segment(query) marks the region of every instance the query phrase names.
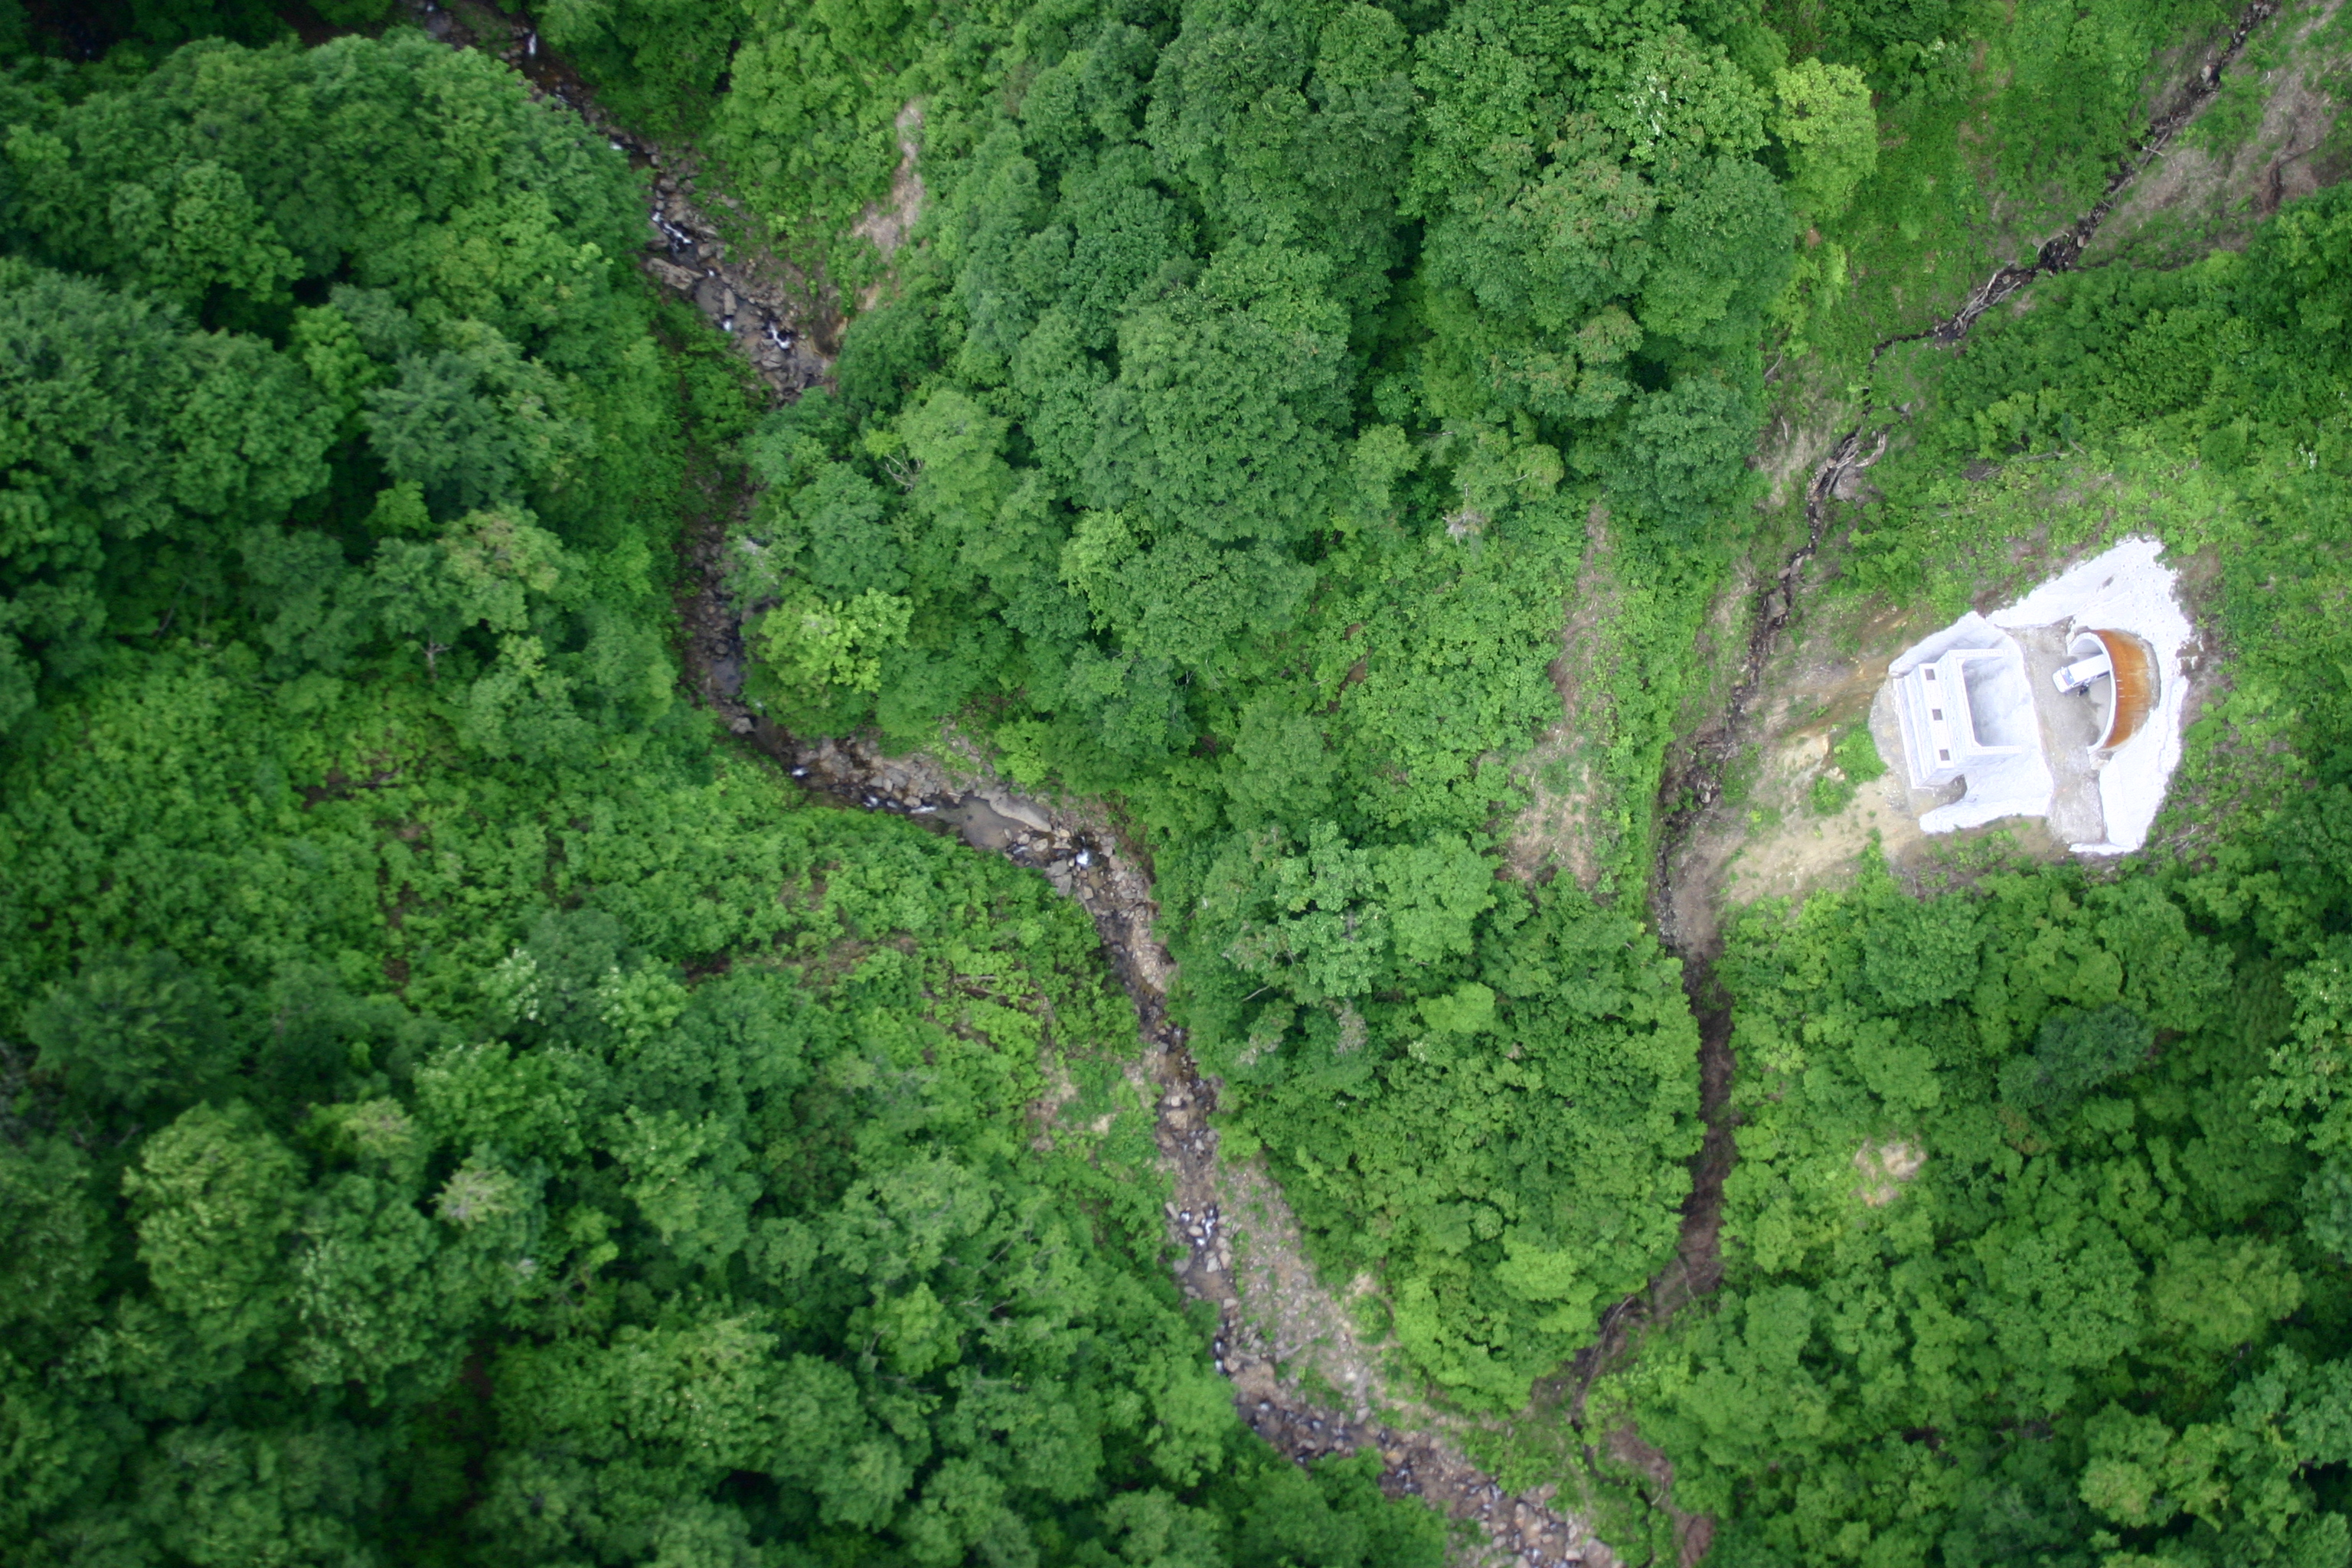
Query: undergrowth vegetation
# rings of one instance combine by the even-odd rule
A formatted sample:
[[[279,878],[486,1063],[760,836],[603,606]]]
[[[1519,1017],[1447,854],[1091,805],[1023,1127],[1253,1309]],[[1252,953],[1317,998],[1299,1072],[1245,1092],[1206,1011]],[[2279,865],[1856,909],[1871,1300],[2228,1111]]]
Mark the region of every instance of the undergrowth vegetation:
[[[654,303],[628,267],[642,193],[625,159],[492,61],[411,35],[254,51],[216,41],[79,69],[35,59],[0,84],[0,1558],[39,1564],[1118,1563],[1435,1566],[1445,1531],[1426,1509],[1384,1500],[1363,1461],[1300,1469],[1245,1429],[1166,1268],[1149,1116],[1121,1076],[1136,1030],[1084,916],[1034,877],[894,821],[819,809],[679,699],[668,642],[676,532],[753,421],[743,373],[695,320]]]
[[[1165,1176],[1125,1068],[1138,1041],[1083,916],[1033,876],[899,823],[817,808],[681,699],[673,648],[681,528],[723,516],[722,586],[744,616],[746,699],[791,731],[974,749],[1024,788],[1108,800],[1152,872],[1190,1049],[1218,1089],[1223,1157],[1265,1156],[1328,1279],[1373,1276],[1391,1388],[1444,1405],[1511,1485],[1562,1484],[1633,1561],[1706,1513],[1718,1562],[2144,1568],[2351,1560],[2344,966],[2352,960],[2351,552],[2352,202],[2292,204],[2236,255],[2047,279],[1966,344],[1895,348],[1874,373],[1906,431],[1829,541],[1834,594],[1958,610],[2025,566],[2137,531],[2191,558],[2210,663],[2158,851],[2120,869],[1983,868],[1925,898],[1873,860],[1852,885],[1739,912],[1699,1000],[1729,1006],[1738,1160],[1722,1190],[1723,1289],[1643,1331],[1571,1408],[1559,1373],[1676,1253],[1701,1143],[1698,1021],[1648,914],[1669,748],[1728,688],[1750,574],[1803,522],[1753,462],[1769,421],[1854,397],[1874,342],[1920,329],[2095,198],[2151,108],[2231,19],[2214,0],[544,0],[527,20],[630,124],[693,147],[704,196],[850,317],[832,384],[771,411],[715,332],[633,274],[646,191],[617,149],[495,62],[394,26],[378,0],[313,0],[299,48],[264,6],[164,0],[75,11],[0,0],[0,1555],[36,1563],[1405,1564],[1440,1561],[1447,1531],[1363,1458],[1294,1467],[1248,1432],[1163,1261]],[[1504,866],[1502,845],[1538,805],[1585,836],[1571,864]],[[1839,814],[1885,765],[1855,725],[1805,805]]]
[[[2222,35],[2240,9],[2221,0],[2028,0],[1998,8],[1933,0],[1855,5],[1790,0],[1766,8],[1793,54],[1848,64],[1864,74],[1877,114],[1879,135],[1847,211],[1821,214],[1808,234],[1785,306],[1781,359],[1831,398],[1862,381],[1871,346],[1955,310],[1987,273],[2004,264],[2030,261],[2041,240],[2090,207],[2153,110],[2178,92],[2185,68],[2151,72],[2151,61],[2168,51],[2177,59]]]
[[[1800,353],[1833,301],[1842,234],[1918,257],[1922,234],[1897,208],[1940,182],[1959,224],[2012,189],[2053,212],[2097,182],[2129,131],[2152,50],[2210,12],[1938,18],[1785,17],[1688,8],[1218,6],[1159,13],[1076,6],[934,15],[923,58],[856,112],[879,128],[894,98],[920,99],[926,215],[881,306],[850,330],[836,391],[776,416],[751,447],[767,495],[737,544],[736,593],[759,612],[755,693],[789,727],[826,731],[870,721],[898,745],[930,744],[946,719],[1021,779],[1119,797],[1150,841],[1196,1054],[1225,1084],[1234,1132],[1272,1158],[1328,1268],[1379,1265],[1408,1366],[1470,1405],[1507,1409],[1670,1253],[1697,1102],[1676,967],[1623,913],[1648,881],[1654,800],[1671,726],[1713,679],[1687,652],[1746,529],[1766,344]],[[1610,660],[1584,778],[1610,847],[1586,889],[1496,883],[1494,846],[1537,784],[1511,763],[1558,705],[1548,675],[1566,601],[1580,586],[1614,595]],[[1910,138],[1950,163],[1923,174],[1881,153],[1919,114],[1986,112],[1983,82],[2030,58],[1998,156],[1969,158],[1949,122]],[[1563,1009],[1499,977],[1525,964],[1580,999]],[[1986,37],[2004,54],[1984,72],[1953,64]]]
[[[2347,385],[2352,205],[2335,190],[2284,209],[2249,247],[2171,273],[2106,269],[2044,281],[2027,310],[1980,326],[1963,353],[1909,365],[1929,402],[1905,449],[1873,471],[1885,500],[1854,513],[1839,591],[1960,607],[2015,573],[2019,541],[2046,558],[2140,532],[2207,562],[2205,692],[2153,858],[2115,877],[2067,869],[2001,873],[1923,903],[1874,868],[1854,889],[1747,912],[1716,975],[1733,1001],[1740,1159],[1725,1189],[1726,1289],[1707,1311],[1677,1321],[1593,1394],[1602,1420],[1628,1420],[1675,1465],[1675,1503],[1721,1521],[1712,1561],[2175,1565],[2345,1561],[2347,1411],[2346,1159],[2337,1108],[2347,897],[2345,660]]]

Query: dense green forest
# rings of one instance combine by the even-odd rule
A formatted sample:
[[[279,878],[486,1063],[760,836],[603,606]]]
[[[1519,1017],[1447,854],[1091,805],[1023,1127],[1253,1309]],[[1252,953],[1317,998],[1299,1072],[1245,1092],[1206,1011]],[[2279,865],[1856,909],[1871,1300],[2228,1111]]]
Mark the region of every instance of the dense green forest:
[[[724,351],[650,300],[627,267],[638,209],[626,162],[487,59],[412,37],[255,52],[214,42],[72,71],[33,61],[5,84],[6,768],[0,815],[8,1100],[0,1131],[4,1555],[20,1563],[835,1562],[1433,1563],[1443,1531],[1426,1511],[1387,1505],[1359,1466],[1305,1476],[1244,1431],[1158,1254],[1150,1140],[1116,1070],[1136,1028],[1080,915],[1034,879],[897,823],[814,809],[677,698],[667,629],[670,546],[699,468],[751,428],[754,405]],[[1078,1076],[1105,1130],[1034,1152],[1023,1116],[1051,1063]]]
[[[1373,1450],[1302,1466],[1250,1429],[1214,1308],[1179,1289],[1136,1009],[1083,911],[1034,870],[805,789],[689,693],[679,603],[712,593],[741,612],[745,702],[777,731],[971,759],[1040,799],[1096,803],[1150,876],[1187,1049],[1216,1088],[1218,1158],[1264,1168],[1381,1366],[1392,1423],[1435,1422],[1504,1485],[1591,1521],[1622,1561],[1711,1563],[2122,1568],[2352,1562],[2352,196],[2322,188],[2166,267],[2100,258],[1946,342],[1910,340],[2094,203],[2152,111],[2239,16],[2211,0],[544,0],[512,26],[594,89],[597,121],[384,0],[0,1],[0,1560],[88,1568],[370,1563],[1432,1566],[1475,1547]],[[1833,885],[1727,910],[1719,952],[1662,923],[1692,739],[1727,701],[1751,597],[1809,531],[1796,428],[1838,437],[1862,419],[1891,441],[1801,586],[1823,624],[1895,605],[1948,616],[2126,533],[2188,563],[2213,681],[2152,847],[2118,864],[1969,849],[1922,877],[1873,852]],[[831,376],[779,405],[718,327],[642,274],[649,174],[602,125],[687,150],[713,221],[795,280]],[[1719,1289],[1627,1320],[1703,1210],[1702,1023],[1729,1028]],[[1815,796],[1828,816],[1882,764],[1849,728]],[[1529,865],[1514,824],[1573,798],[1571,849]],[[2254,21],[2329,60],[2332,10]],[[2192,136],[2252,135],[2236,78]]]

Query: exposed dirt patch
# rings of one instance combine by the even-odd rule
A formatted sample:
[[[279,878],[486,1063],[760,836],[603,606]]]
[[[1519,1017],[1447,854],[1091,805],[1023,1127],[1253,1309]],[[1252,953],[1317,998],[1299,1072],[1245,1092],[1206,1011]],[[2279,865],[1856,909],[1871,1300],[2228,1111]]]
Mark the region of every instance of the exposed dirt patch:
[[[1853,1159],[1863,1183],[1856,1194],[1867,1207],[1885,1207],[1899,1197],[1902,1188],[1923,1168],[1927,1156],[1919,1144],[1905,1140],[1893,1140],[1881,1142],[1864,1142]]]
[[[1691,825],[1672,890],[1675,920],[1691,951],[1712,955],[1719,950],[1723,926],[1739,908],[1768,897],[1798,900],[1817,889],[1849,885],[1867,854],[1876,852],[1906,882],[1936,877],[1957,847],[2000,835],[2010,858],[2057,859],[2067,852],[2039,819],[2020,819],[1959,834],[1930,837],[1917,826],[1920,816],[1943,801],[1943,795],[1909,789],[1902,776],[1901,742],[1884,679],[1890,660],[1933,627],[1918,610],[1856,607],[1851,614],[1816,616],[1769,667],[1742,753],[1742,776],[1719,807]],[[1838,739],[1866,728],[1888,771],[1857,785],[1843,805],[1823,812],[1815,786],[1844,777],[1830,752]]]
[[[1779,512],[1793,496],[1799,495],[1840,437],[1834,423],[1795,420],[1785,410],[1775,415],[1749,466],[1763,474],[1769,488],[1759,508],[1769,512]]]
[[[2351,172],[2343,151],[2331,143],[2347,90],[2347,41],[2336,25],[2344,0],[2317,0],[2284,13],[2231,87],[2231,97],[2245,92],[2258,103],[2253,122],[2234,143],[2213,145],[2194,133],[2178,138],[2120,203],[2084,255],[2088,264],[2126,260],[2147,265],[2176,265],[2215,248],[2241,248],[2256,225],[2284,204],[2336,183]],[[2211,131],[2226,100],[2219,94],[2200,104],[2187,124]]]
[[[1677,926],[1691,951],[1712,955],[1719,945],[1719,924],[1727,889],[1740,902],[1769,895],[1793,896],[1852,873],[1875,829],[1899,842],[1904,821],[1916,837],[1916,819],[1901,817],[1885,778],[1862,786],[1843,810],[1825,818],[1813,812],[1812,786],[1832,770],[1830,748],[1837,735],[1866,720],[1888,659],[1916,637],[1908,616],[1889,612],[1862,627],[1861,646],[1849,655],[1811,644],[1836,639],[1808,637],[1767,672],[1767,690],[1746,742],[1754,770],[1738,801],[1693,823],[1672,891]]]
[[[1517,769],[1532,795],[1506,837],[1504,865],[1520,880],[1537,881],[1565,873],[1589,892],[1614,855],[1616,836],[1602,764],[1616,719],[1608,684],[1593,677],[1615,654],[1612,635],[1621,599],[1605,510],[1597,504],[1588,512],[1586,547],[1563,629],[1561,651],[1548,671],[1560,700],[1561,715],[1541,733]]]
[[[1081,1090],[1058,1051],[1049,1043],[1040,1050],[1040,1067],[1046,1079],[1046,1091],[1026,1107],[1033,1131],[1031,1145],[1034,1151],[1042,1153],[1051,1152],[1066,1109],[1080,1098]]]
[[[1373,1280],[1360,1275],[1340,1296],[1323,1287],[1308,1261],[1302,1235],[1276,1183],[1259,1158],[1239,1163],[1226,1159],[1216,1169],[1217,1205],[1239,1299],[1223,1355],[1230,1361],[1255,1363],[1235,1384],[1246,1401],[1265,1395],[1264,1382],[1270,1377],[1320,1388],[1355,1422],[1370,1421],[1376,1410],[1395,1410],[1379,1363],[1387,1344],[1368,1342],[1350,1309],[1376,1292]]]
[[[1722,710],[1693,736],[1685,752],[1665,770],[1661,787],[1662,830],[1650,900],[1662,942],[1685,962],[1685,982],[1696,1002],[1706,988],[1706,972],[1716,954],[1715,893],[1705,878],[1685,864],[1704,826],[1720,816],[1725,784],[1743,748],[1750,743],[1769,663],[1792,616],[1806,574],[1821,545],[1834,497],[1885,452],[1888,436],[1883,428],[1867,443],[1858,428],[1843,437],[1825,457],[1809,481],[1806,500],[1807,536],[1772,577],[1748,595],[1748,625],[1742,658]]]
[[[919,171],[919,139],[925,118],[920,99],[908,100],[894,120],[902,157],[894,174],[887,201],[869,204],[850,232],[871,241],[887,261],[906,241],[921,216],[927,194]],[[870,310],[882,299],[887,279],[871,283],[861,294],[860,310]]]

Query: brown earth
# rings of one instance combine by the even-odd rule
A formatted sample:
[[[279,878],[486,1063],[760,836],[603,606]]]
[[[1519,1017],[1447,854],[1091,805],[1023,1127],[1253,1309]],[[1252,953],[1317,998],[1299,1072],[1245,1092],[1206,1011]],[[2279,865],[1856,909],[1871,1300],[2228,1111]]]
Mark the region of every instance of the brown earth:
[[[1597,504],[1588,513],[1585,553],[1566,609],[1560,652],[1548,669],[1560,703],[1560,717],[1544,729],[1514,771],[1531,795],[1506,835],[1503,863],[1510,875],[1529,882],[1565,873],[1589,892],[1613,858],[1615,830],[1609,823],[1617,802],[1609,798],[1601,763],[1616,721],[1609,685],[1592,678],[1616,649],[1612,637],[1620,597],[1605,510]]]
[[[2346,149],[2332,142],[2347,90],[2349,40],[2337,26],[2344,0],[2306,0],[2284,11],[2261,50],[2263,107],[2253,132],[2235,146],[2207,147],[2190,136],[2175,141],[2116,207],[2084,256],[2085,265],[2126,260],[2138,265],[2174,266],[2216,248],[2242,248],[2255,226],[2284,205],[2338,182],[2352,171]]]
[[[927,194],[919,171],[919,138],[925,120],[921,100],[909,100],[894,120],[902,158],[894,174],[887,201],[869,204],[850,232],[869,240],[887,261],[904,244],[921,216]],[[887,289],[887,278],[871,283],[860,297],[860,310],[872,310]]]

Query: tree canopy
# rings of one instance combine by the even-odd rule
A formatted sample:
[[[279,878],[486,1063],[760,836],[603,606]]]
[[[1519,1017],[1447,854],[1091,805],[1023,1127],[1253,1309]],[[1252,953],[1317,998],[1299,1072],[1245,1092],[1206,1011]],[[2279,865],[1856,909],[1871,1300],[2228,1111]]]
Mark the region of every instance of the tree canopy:
[[[1402,1425],[1431,1419],[1500,1484],[1591,1520],[1623,1557],[1897,1568],[2178,1568],[2352,1562],[2352,1099],[2351,556],[2352,204],[2335,189],[2059,277],[1951,346],[1922,330],[2098,201],[2179,67],[2230,33],[2215,0],[541,0],[512,16],[517,60],[559,54],[591,115],[372,0],[0,0],[0,1558],[50,1568],[405,1563],[684,1568],[1433,1568],[1465,1542],[1378,1453],[1294,1464],[1243,1419],[1214,1310],[1179,1289],[1135,1014],[1087,916],[1038,874],[903,819],[824,805],[681,689],[681,628],[740,616],[741,701],[783,731],[944,755],[1115,823],[1177,962],[1166,1005],[1215,1100],[1216,1158],[1272,1178]],[[1756,629],[1941,618],[2128,531],[2182,562],[2202,640],[2172,808],[2148,856],[2098,864],[1986,839],[1727,910],[1719,954],[1675,910],[1667,823],[1763,824],[1763,756],[1713,716],[1800,710],[1735,669]],[[600,124],[648,144],[836,359],[824,384],[775,405],[716,328],[640,273],[650,181]],[[1885,766],[1857,711],[1821,711],[1811,813],[1843,814]],[[1808,496],[1807,468],[1865,410],[1890,440],[1867,488]],[[2229,58],[2244,82],[2339,41],[2317,15]],[[1730,734],[1721,776],[1667,771],[1677,746]],[[2225,87],[2205,144],[2263,116]]]
[[[1036,878],[897,822],[824,812],[678,700],[668,631],[671,549],[696,490],[753,426],[747,377],[686,313],[656,305],[628,268],[641,185],[623,157],[487,58],[405,34],[304,49],[193,43],[142,71],[22,67],[0,80],[0,1556],[34,1564],[493,1563],[793,1565],[827,1562],[1435,1565],[1446,1535],[1435,1514],[1384,1498],[1364,1462],[1296,1468],[1246,1429],[1167,1269],[1148,1114],[1119,1072],[1136,1027],[1083,917]],[[860,644],[904,635],[904,565],[858,546],[879,503],[847,467],[805,506],[824,588],[882,605],[844,631],[770,619],[773,647],[832,638],[816,671],[856,687]],[[1084,1115],[1050,1124],[1037,1107],[1067,1082]]]

